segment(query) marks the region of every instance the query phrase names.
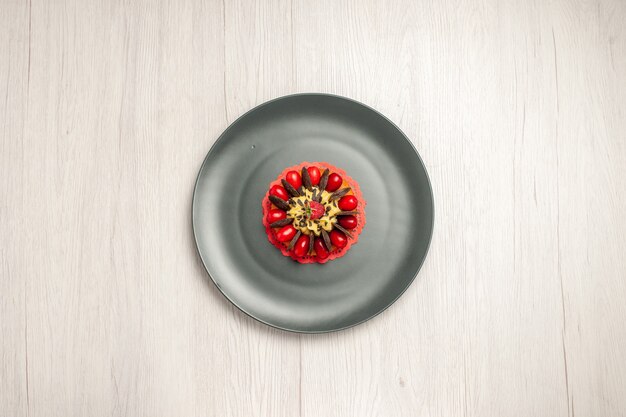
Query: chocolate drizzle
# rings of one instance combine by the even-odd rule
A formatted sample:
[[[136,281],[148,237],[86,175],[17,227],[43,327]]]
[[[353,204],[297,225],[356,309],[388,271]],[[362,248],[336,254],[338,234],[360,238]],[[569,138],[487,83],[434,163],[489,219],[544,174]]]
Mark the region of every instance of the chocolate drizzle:
[[[322,235],[322,237],[328,251],[331,251],[332,244],[331,243],[330,238],[327,232],[326,231],[322,229],[321,233]]]
[[[333,192],[329,198],[329,201],[333,201],[338,199],[344,196],[351,190],[350,187],[346,187],[340,190]]]
[[[270,194],[269,199],[276,207],[286,211],[290,209],[288,202],[280,198]]]
[[[327,168],[326,168],[321,176],[318,186],[320,191],[321,191],[325,190],[329,176],[330,172],[331,171]]]
[[[290,250],[291,250],[296,243],[299,238],[302,232],[298,231],[295,236],[294,236],[289,244],[287,249]]]
[[[351,232],[350,232],[338,224],[334,224],[334,227],[341,231],[349,237],[352,238],[352,236]]]
[[[292,223],[294,220],[294,219],[287,217],[289,218],[282,219],[274,222],[270,224],[270,228],[271,226],[272,228],[285,226]]]
[[[312,187],[311,179],[308,172],[307,167],[303,167],[301,171],[302,182],[304,187],[311,191]]]
[[[288,182],[284,179],[282,179],[281,182],[284,188],[288,191],[291,196],[295,197],[300,196],[300,193]]]

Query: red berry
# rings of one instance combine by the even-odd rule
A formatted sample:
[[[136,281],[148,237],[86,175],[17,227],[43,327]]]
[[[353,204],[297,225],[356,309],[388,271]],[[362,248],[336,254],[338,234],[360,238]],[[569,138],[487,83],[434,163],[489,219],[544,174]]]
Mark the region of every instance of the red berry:
[[[270,188],[270,195],[273,195],[286,201],[290,198],[286,190],[282,186],[278,185],[275,185]]]
[[[314,245],[314,249],[318,258],[321,259],[325,259],[329,256],[329,252],[328,252],[322,239],[318,237],[319,238],[315,238]]]
[[[318,185],[321,175],[320,170],[316,167],[312,166],[307,168],[308,173],[311,180],[311,184],[314,186]]]
[[[300,175],[301,174],[294,170],[292,170],[287,173],[285,178],[288,183],[289,183],[296,189],[300,188],[302,184],[302,180]]]
[[[332,243],[332,244],[338,248],[342,248],[346,246],[348,241],[346,235],[342,232],[338,230],[334,229],[330,232],[330,239]]]
[[[300,257],[307,255],[309,246],[309,236],[304,234],[299,237],[294,246],[292,250],[295,256]]]
[[[338,207],[343,211],[350,211],[356,209],[358,202],[357,198],[353,195],[346,195],[340,199],[338,203]]]
[[[319,219],[325,212],[325,207],[321,203],[314,201],[310,201],[309,204],[310,209],[310,213],[309,218],[312,220]]]
[[[357,220],[355,216],[351,215],[348,215],[344,216],[339,216],[338,219],[339,224],[346,229],[351,230],[349,229],[354,229],[357,225]]]
[[[272,223],[281,220],[286,219],[287,215],[283,210],[277,209],[273,209],[268,212],[267,217],[267,222],[271,224]]]
[[[335,173],[333,173],[329,175],[327,184],[325,190],[329,192],[332,192],[337,190],[342,185],[343,181],[342,177]]]
[[[276,237],[278,241],[282,242],[286,242],[291,240],[295,236],[297,232],[295,228],[291,225],[287,225],[282,228],[276,233]]]

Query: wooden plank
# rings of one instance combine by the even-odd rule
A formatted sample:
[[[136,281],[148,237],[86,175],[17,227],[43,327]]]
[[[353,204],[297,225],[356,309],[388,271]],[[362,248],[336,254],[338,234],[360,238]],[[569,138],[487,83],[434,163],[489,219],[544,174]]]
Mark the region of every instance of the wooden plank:
[[[564,11],[571,12],[571,18],[558,20],[554,25],[552,42],[555,53],[555,77],[558,81],[556,130],[558,154],[558,181],[559,225],[558,232],[559,275],[562,285],[563,317],[563,356],[569,415],[626,415],[626,409],[626,327],[623,322],[626,315],[626,262],[623,255],[626,244],[626,222],[624,215],[626,208],[626,136],[624,132],[624,115],[626,111],[626,53],[625,31],[622,23],[626,17],[626,6],[616,2],[588,3],[577,9],[551,9],[553,15],[562,16]]]
[[[0,386],[2,390],[0,397],[0,413],[13,416],[27,416],[29,404],[29,377],[27,319],[27,291],[25,278],[28,274],[27,263],[31,258],[26,250],[29,243],[23,230],[29,225],[23,215],[24,205],[24,188],[27,184],[24,173],[26,165],[23,143],[28,112],[29,77],[29,5],[23,2],[11,2],[0,7]]]

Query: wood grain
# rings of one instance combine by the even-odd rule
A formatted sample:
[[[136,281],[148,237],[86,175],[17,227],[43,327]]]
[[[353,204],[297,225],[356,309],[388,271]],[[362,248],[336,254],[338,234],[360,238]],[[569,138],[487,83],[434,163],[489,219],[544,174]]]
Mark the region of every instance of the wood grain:
[[[218,416],[451,416],[626,416],[626,259],[626,197],[626,6],[620,1],[555,1],[551,2],[326,0],[320,1],[148,1],[6,0],[0,6],[0,415],[15,416],[203,415]],[[437,215],[431,252],[417,280],[395,305],[372,321],[343,332],[316,336],[287,334],[259,324],[233,308],[210,283],[195,252],[190,223],[191,193],[200,162],[220,132],[246,110],[276,96],[303,91],[328,92],[353,97],[383,112],[410,136],[426,163],[434,187]]]

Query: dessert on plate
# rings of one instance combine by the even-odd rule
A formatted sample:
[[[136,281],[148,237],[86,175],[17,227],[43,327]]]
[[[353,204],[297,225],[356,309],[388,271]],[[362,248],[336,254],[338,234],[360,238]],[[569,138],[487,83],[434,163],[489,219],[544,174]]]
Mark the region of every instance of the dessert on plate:
[[[263,212],[263,221],[269,241],[285,255],[301,263],[322,263],[342,257],[358,239],[360,233],[366,221],[364,208],[366,203],[362,196],[358,184],[341,169],[324,162],[304,162],[299,165],[287,168],[270,184],[262,202]]]

